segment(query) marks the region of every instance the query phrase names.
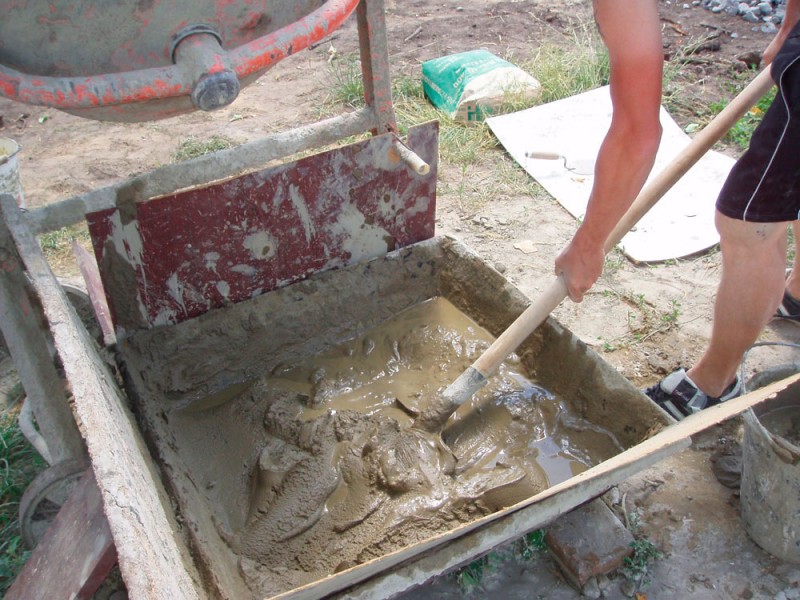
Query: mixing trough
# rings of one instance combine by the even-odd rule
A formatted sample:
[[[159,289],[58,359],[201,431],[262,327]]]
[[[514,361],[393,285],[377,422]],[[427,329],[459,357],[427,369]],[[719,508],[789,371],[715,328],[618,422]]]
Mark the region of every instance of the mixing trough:
[[[277,594],[319,596],[321,582],[339,587],[368,568],[389,564],[404,552],[417,552],[432,540],[461,533],[525,504],[555,484],[565,484],[635,444],[669,421],[659,410],[573,336],[551,321],[502,366],[490,383],[454,414],[441,436],[409,428],[416,414],[483,350],[524,305],[525,299],[499,275],[456,243],[434,238],[375,260],[315,277],[172,326],[139,331],[120,344],[128,372],[128,386],[148,437],[160,456],[193,546],[213,567],[216,586],[261,598]],[[406,456],[383,451],[398,435],[416,434]]]

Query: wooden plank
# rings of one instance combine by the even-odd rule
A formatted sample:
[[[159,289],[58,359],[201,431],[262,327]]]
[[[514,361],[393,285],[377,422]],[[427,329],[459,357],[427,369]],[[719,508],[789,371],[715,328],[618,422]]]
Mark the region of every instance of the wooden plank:
[[[108,346],[116,342],[116,338],[113,331],[113,324],[110,316],[110,312],[101,279],[99,270],[94,256],[80,245],[77,240],[73,240],[72,249],[85,283],[95,317],[101,329],[103,337],[103,345]]]
[[[104,581],[116,562],[116,552],[110,530],[103,509],[101,495],[91,469],[87,470],[72,491],[5,596],[6,600],[27,600],[38,598],[53,600],[89,599]]]
[[[165,490],[124,398],[95,343],[86,331],[51,270],[35,238],[23,223],[10,195],[0,195],[0,216],[6,221],[34,290],[39,297],[74,397],[74,410],[80,422],[117,550],[120,569],[131,597],[139,600],[198,599],[204,596],[201,581],[180,533]]]
[[[82,440],[66,395],[63,382],[56,370],[52,357],[46,322],[39,307],[31,299],[32,294],[19,255],[5,223],[0,219],[0,328],[23,386],[40,432],[47,446],[44,458],[50,465],[85,456]]]

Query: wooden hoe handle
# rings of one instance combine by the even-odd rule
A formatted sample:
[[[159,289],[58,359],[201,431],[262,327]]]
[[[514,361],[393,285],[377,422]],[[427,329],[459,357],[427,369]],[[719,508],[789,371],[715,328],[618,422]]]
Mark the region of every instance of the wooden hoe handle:
[[[609,236],[605,246],[606,254],[615,247],[622,238],[691,167],[772,87],[773,83],[770,73],[770,68],[766,67],[752,82],[729,103],[712,121],[695,136],[687,147],[660,173],[643,189]],[[524,311],[471,366],[473,380],[482,378],[483,382],[474,382],[479,386],[470,391],[460,390],[459,395],[466,395],[458,404],[467,400],[498,367],[547,317],[567,295],[567,288],[562,278],[558,277],[537,300]]]

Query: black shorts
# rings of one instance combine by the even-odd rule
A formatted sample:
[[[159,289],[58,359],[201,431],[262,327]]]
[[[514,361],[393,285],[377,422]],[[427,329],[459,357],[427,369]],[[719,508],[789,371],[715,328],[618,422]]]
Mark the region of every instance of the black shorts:
[[[778,86],[776,96],[761,122],[752,135],[749,148],[735,164],[722,188],[716,204],[717,210],[724,215],[736,219],[755,222],[773,222],[792,221],[800,219],[800,21],[793,29],[771,66],[771,73]]]

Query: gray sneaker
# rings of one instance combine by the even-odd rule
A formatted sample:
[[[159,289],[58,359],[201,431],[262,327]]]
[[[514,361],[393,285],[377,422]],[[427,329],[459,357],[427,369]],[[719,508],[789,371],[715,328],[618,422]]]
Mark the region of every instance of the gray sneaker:
[[[785,288],[784,291],[781,303],[775,313],[774,318],[779,318],[796,324],[800,324],[800,301],[792,296]],[[785,274],[786,280],[790,277],[792,270],[791,268],[787,268]]]
[[[644,393],[677,420],[681,420],[686,417],[707,407],[715,405],[740,395],[742,390],[738,375],[734,381],[723,393],[720,397],[711,397],[700,390],[688,376],[684,369],[679,369],[666,377],[659,383],[645,390]]]
[[[791,295],[788,291],[784,291],[782,301],[777,310],[774,317],[799,324],[800,324],[800,302]]]

